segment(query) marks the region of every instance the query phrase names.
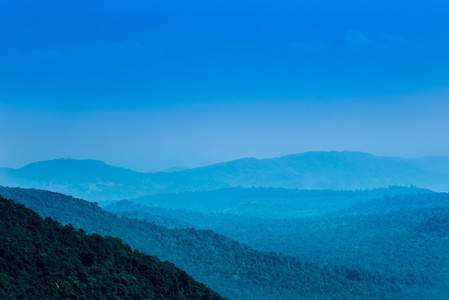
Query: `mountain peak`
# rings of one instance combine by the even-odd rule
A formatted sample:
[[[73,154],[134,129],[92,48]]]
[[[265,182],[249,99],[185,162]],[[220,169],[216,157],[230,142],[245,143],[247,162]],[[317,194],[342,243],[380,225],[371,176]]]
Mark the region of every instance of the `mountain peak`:
[[[47,160],[30,163],[23,167],[23,169],[35,169],[44,167],[47,168],[69,168],[90,167],[101,167],[108,166],[107,164],[99,160],[89,159],[85,159],[79,160],[81,159],[67,158],[58,158],[60,159]]]

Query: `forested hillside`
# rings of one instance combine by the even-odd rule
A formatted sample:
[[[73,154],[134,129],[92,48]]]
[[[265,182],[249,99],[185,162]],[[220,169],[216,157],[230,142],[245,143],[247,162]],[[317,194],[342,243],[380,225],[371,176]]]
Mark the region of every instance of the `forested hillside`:
[[[239,198],[237,191],[223,190],[224,195],[233,195],[232,203],[239,203],[239,200],[248,200],[248,195],[259,195],[259,205],[267,204],[266,209],[247,212],[245,207],[226,211],[218,208],[228,207],[229,203],[222,203],[219,191],[205,192],[209,197],[200,194],[196,199],[193,192],[187,195],[172,195],[173,199],[169,201],[169,195],[154,196],[159,206],[140,205],[129,201],[123,201],[112,204],[104,208],[120,215],[147,220],[173,228],[186,228],[209,229],[244,243],[258,250],[282,252],[287,255],[319,264],[338,264],[404,279],[410,284],[408,290],[416,299],[440,297],[444,299],[449,298],[449,258],[448,224],[449,198],[448,193],[437,193],[411,188],[392,187],[394,188],[369,191],[343,192],[346,196],[351,195],[350,200],[342,196],[342,192],[324,191],[290,191],[294,194],[305,196],[304,201],[290,201],[294,198],[281,198],[289,193],[280,191],[277,198],[269,200],[270,188],[263,198],[263,189],[258,189],[257,193],[242,190]],[[275,208],[276,199],[282,199],[290,209],[304,214],[283,214],[284,218],[278,218],[281,214]],[[184,208],[191,198],[199,200],[192,205],[192,210],[167,208],[160,207],[165,203],[160,199],[166,199],[168,208],[177,205]],[[321,213],[311,213],[305,209],[308,202],[320,202]],[[218,203],[210,204],[213,199],[212,194],[217,195]],[[204,212],[199,209],[201,201],[205,203]],[[215,213],[209,208],[212,204],[219,213]],[[270,207],[274,212],[269,215]],[[368,196],[378,195],[374,199]]]
[[[260,217],[274,219],[324,215],[334,212],[338,212],[351,206],[387,196],[425,194],[434,193],[433,191],[412,186],[391,186],[387,188],[381,188],[351,191],[317,190],[295,190],[280,188],[243,188],[239,187],[209,191],[160,194],[144,196],[137,198],[127,199],[135,203],[151,205],[167,208],[181,208],[191,211],[221,213]]]
[[[225,299],[168,262],[163,263],[155,257],[144,254],[136,250],[132,251],[130,246],[122,243],[120,239],[109,237],[102,237],[98,234],[88,235],[81,229],[77,230],[70,225],[63,226],[50,218],[44,219],[35,212],[22,205],[0,197],[0,299],[174,299]]]
[[[262,252],[254,250],[245,245],[209,231],[190,229],[170,229],[147,222],[118,217],[103,210],[95,204],[56,193],[29,189],[7,188],[2,187],[0,193],[26,205],[44,216],[50,216],[64,223],[71,223],[76,228],[83,228],[89,233],[96,233],[118,237],[141,251],[170,261],[223,295],[233,299],[347,299],[359,297],[365,299],[397,299],[398,295],[407,294],[410,286],[425,287],[423,282],[416,283],[403,276],[393,276],[370,271],[355,267],[347,267],[342,264],[314,263],[305,259],[299,259],[272,252]]]

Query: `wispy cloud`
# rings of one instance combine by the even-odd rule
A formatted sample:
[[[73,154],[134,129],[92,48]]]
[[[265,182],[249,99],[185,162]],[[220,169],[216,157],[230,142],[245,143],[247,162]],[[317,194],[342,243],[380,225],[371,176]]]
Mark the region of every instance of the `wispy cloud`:
[[[365,35],[359,31],[351,30],[346,32],[345,40],[347,44],[358,46],[370,46],[377,45],[378,43],[372,39],[369,38]]]
[[[344,37],[344,44],[346,47],[358,49],[365,49],[369,48],[371,49],[386,50],[390,50],[394,48],[410,48],[414,45],[413,41],[408,39],[403,36],[390,34],[385,32],[380,32],[376,34],[369,36],[364,33],[360,31],[355,30],[347,31]]]
[[[388,44],[398,45],[406,47],[410,47],[414,45],[413,41],[406,38],[402,36],[389,34],[384,32],[380,32],[379,34],[379,38],[384,42]]]

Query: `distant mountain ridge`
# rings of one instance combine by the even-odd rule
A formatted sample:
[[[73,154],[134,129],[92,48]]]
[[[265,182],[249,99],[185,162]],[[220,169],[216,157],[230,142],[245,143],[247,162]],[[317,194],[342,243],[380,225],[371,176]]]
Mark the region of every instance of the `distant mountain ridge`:
[[[72,195],[93,201],[114,200],[137,197],[150,194],[193,191],[203,191],[234,187],[279,187],[291,189],[319,189],[350,190],[383,187],[394,185],[412,185],[437,191],[449,191],[449,157],[444,156],[436,157],[412,158],[385,157],[359,152],[341,151],[343,152],[309,152],[268,159],[247,158],[181,171],[143,173],[111,166],[99,161],[90,160],[61,159],[32,163],[20,169],[0,168],[0,185],[46,189]]]

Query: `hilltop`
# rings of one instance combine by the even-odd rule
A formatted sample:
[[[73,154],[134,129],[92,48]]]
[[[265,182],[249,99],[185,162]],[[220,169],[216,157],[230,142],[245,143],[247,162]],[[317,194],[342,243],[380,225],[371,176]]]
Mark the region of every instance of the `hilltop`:
[[[437,191],[449,191],[449,157],[402,158],[377,156],[360,152],[309,152],[268,159],[247,158],[196,168],[179,171],[147,173],[143,173],[111,166],[99,161],[91,160],[60,159],[33,163],[18,169],[0,168],[0,185],[45,189],[63,193],[93,201],[117,200],[159,193],[177,193],[189,191],[203,191],[234,187],[276,187],[292,189],[320,189],[349,190],[384,187],[395,185],[412,185]]]

